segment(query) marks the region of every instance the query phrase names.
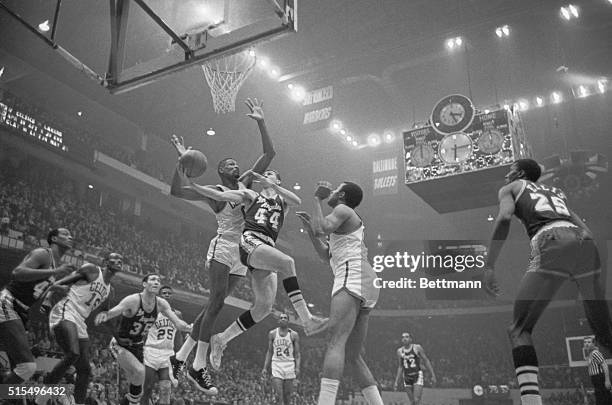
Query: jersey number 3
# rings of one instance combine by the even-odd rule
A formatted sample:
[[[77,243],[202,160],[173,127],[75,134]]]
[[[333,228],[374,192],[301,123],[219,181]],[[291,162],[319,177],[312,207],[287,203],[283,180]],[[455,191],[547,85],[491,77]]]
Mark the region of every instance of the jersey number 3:
[[[550,200],[546,195],[538,193],[530,193],[531,199],[533,200],[537,200],[535,207],[536,212],[551,211],[561,215],[567,216],[571,216],[571,215],[563,199],[559,197],[555,196],[551,196]]]

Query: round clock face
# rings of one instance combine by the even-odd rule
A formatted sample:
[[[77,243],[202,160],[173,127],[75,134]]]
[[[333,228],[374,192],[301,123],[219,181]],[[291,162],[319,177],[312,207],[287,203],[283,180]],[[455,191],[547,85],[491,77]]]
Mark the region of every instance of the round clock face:
[[[432,127],[438,134],[446,135],[464,131],[472,124],[475,114],[475,109],[470,100],[462,95],[456,94],[445,97],[438,102],[434,108],[431,115],[431,121]]]
[[[468,159],[472,153],[472,142],[469,136],[463,133],[458,133],[456,134],[448,135],[440,141],[439,152],[440,158],[445,162],[449,164],[455,164],[460,163]]]
[[[417,144],[411,154],[411,159],[414,166],[420,167],[424,167],[430,165],[434,157],[434,151],[432,147],[427,144]]]
[[[503,137],[501,133],[496,130],[493,129],[484,131],[478,140],[478,147],[481,152],[488,154],[494,154],[500,151],[502,147],[503,143]]]

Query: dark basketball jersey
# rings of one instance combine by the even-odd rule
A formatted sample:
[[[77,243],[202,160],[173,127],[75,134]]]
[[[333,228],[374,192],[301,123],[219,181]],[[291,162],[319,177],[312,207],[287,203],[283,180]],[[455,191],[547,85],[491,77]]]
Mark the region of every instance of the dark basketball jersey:
[[[150,327],[155,323],[158,314],[157,307],[157,298],[152,312],[146,312],[143,307],[142,299],[142,295],[139,293],[140,304],[136,313],[131,317],[122,316],[117,334],[117,338],[127,339],[131,340],[129,344],[120,344],[123,346],[128,346],[143,345],[146,339]]]
[[[40,298],[50,285],[56,281],[54,275],[48,278],[43,280],[30,281],[26,282],[12,279],[6,287],[6,289],[10,292],[12,296],[28,307],[32,305]],[[46,249],[51,259],[51,263],[50,268],[52,269],[56,268],[55,260],[51,249]]]
[[[402,346],[400,349],[400,354],[402,361],[402,367],[404,376],[417,374],[421,369],[420,362],[420,358],[414,349],[414,345],[410,345],[409,350]]]
[[[245,226],[243,231],[254,231],[265,235],[276,241],[277,238],[284,221],[284,202],[278,194],[275,198],[267,198],[260,194],[258,194],[256,199],[249,208],[244,211]]]
[[[515,201],[515,214],[523,223],[530,238],[531,238],[544,226],[555,221],[563,220],[574,223],[569,210],[567,206],[565,194],[558,188],[525,180],[521,180],[522,188]]]

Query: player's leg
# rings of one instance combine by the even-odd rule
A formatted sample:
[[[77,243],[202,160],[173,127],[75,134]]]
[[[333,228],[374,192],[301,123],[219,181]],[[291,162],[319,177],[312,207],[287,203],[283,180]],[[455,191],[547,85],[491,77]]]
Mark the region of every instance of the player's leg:
[[[124,373],[126,379],[130,385],[129,387],[129,391],[121,401],[122,405],[127,404],[134,405],[139,404],[143,389],[143,385],[145,381],[145,367],[141,360],[143,358],[142,353],[135,347],[134,352],[118,345],[116,341],[112,339],[110,348],[111,352],[117,361],[117,363]]]
[[[418,382],[417,380],[413,386],[413,394],[414,398],[413,401],[413,405],[420,405],[421,403],[423,388],[424,384],[422,370],[419,374]]]
[[[151,395],[153,387],[157,379],[157,371],[149,365],[145,363],[145,381],[143,387],[142,396],[140,400],[140,405],[149,405],[149,402]]]
[[[158,371],[159,383],[159,390],[160,394],[158,405],[170,405],[171,395],[170,369],[167,367],[161,369]]]
[[[275,404],[285,404],[284,400],[283,389],[283,380],[280,378],[276,377],[272,377],[271,379],[271,383],[276,400]]]
[[[310,312],[308,308],[307,303],[303,296],[297,279],[294,259],[274,247],[264,244],[260,244],[248,255],[248,264],[255,269],[280,273],[283,280],[283,286],[305,329],[306,335],[312,335],[325,329],[326,322],[318,317],[314,317]]]
[[[290,405],[292,395],[293,395],[295,379],[284,379],[283,381],[282,379],[283,393],[283,405]]]
[[[563,278],[540,273],[533,271],[526,272],[521,282],[514,305],[513,322],[508,331],[512,347],[512,355],[521,394],[521,405],[542,405],[538,381],[538,361],[532,338],[532,331],[542,313],[564,281]]]
[[[91,370],[89,354],[90,344],[88,337],[87,339],[79,339],[79,348],[80,356],[74,365],[76,370],[77,375],[74,387],[74,396],[76,404],[84,404],[86,399],[87,389],[91,374]]]
[[[383,405],[382,399],[378,390],[377,383],[364,359],[365,351],[365,342],[367,335],[370,311],[369,309],[361,308],[352,331],[347,341],[346,348],[346,361],[355,376],[357,382],[367,402],[372,405]]]
[[[30,379],[36,371],[36,363],[29,346],[25,328],[22,321],[17,314],[10,315],[15,312],[8,308],[4,300],[1,301],[2,309],[0,312],[0,341],[4,347],[11,363],[14,367],[8,376],[1,382],[5,384],[20,384]]]
[[[605,296],[601,282],[600,274],[596,274],[585,278],[580,278],[576,281],[582,297],[586,316],[598,342],[605,347],[608,351],[612,351],[612,323],[608,305]]]
[[[330,312],[330,318],[328,326],[330,330],[330,335],[324,360],[318,405],[334,405],[340,380],[343,374],[345,358],[345,353],[346,343],[353,329],[360,310],[360,301],[354,297],[346,290],[342,289],[337,292],[332,298]]]
[[[64,354],[63,358],[47,375],[44,380],[45,384],[57,384],[62,379],[69,367],[77,362],[81,354],[80,350],[78,332],[77,326],[74,322],[66,320],[62,320],[54,326],[52,330],[57,342]]]
[[[407,395],[408,399],[408,404],[410,405],[414,405],[415,398],[414,397],[414,385],[405,385],[405,391]]]
[[[210,358],[212,367],[218,370],[220,366],[222,354],[228,342],[229,342],[262,320],[271,313],[276,296],[277,277],[276,273],[256,269],[252,271],[251,287],[254,294],[254,303],[250,310],[244,312],[231,324],[222,332],[211,337],[211,347]]]

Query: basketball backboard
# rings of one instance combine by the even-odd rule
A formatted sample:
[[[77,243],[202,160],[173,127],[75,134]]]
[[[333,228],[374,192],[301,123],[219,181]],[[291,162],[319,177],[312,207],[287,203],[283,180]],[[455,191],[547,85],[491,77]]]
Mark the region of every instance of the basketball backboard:
[[[0,12],[4,11],[53,48],[71,64],[115,93],[125,92],[158,80],[163,77],[194,65],[200,65],[209,60],[232,54],[266,41],[297,31],[297,0],[110,0],[104,5],[96,0],[65,1],[49,2],[47,15],[55,16],[49,19],[47,32],[40,29],[40,10],[35,7],[27,7],[22,1],[0,0]],[[79,47],[69,42],[74,38],[57,40],[56,31],[66,25],[72,28],[73,35],[91,38],[90,48],[96,49],[101,53],[108,53],[108,68],[106,72],[84,55],[79,55]],[[90,32],[80,32],[83,27],[87,28],[91,24]],[[103,32],[98,38],[94,38],[93,32]],[[107,11],[105,16],[99,15],[104,7]]]

